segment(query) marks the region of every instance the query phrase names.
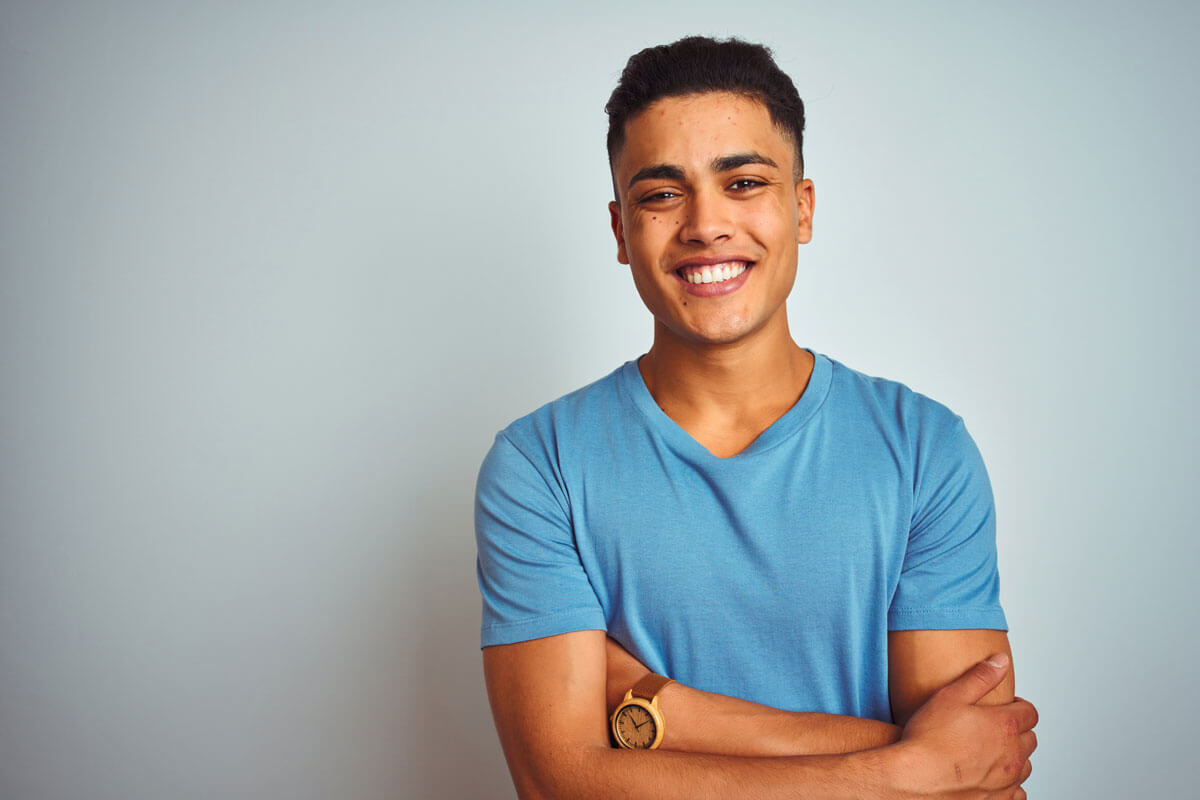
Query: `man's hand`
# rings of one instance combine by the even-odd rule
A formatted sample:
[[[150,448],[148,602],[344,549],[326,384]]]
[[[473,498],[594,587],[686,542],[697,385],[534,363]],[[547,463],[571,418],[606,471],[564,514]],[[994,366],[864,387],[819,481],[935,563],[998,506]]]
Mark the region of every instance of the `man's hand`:
[[[1033,729],[1039,717],[1033,705],[1019,698],[1008,704],[987,706],[976,704],[1005,680],[1011,668],[1007,654],[999,653],[972,667],[960,677],[934,694],[913,716],[904,729],[901,743],[896,746],[900,767],[899,782],[908,797],[973,798],[1002,798],[1006,800],[1024,800],[1026,793],[1020,786],[1029,776],[1032,768],[1029,759],[1038,743]]]

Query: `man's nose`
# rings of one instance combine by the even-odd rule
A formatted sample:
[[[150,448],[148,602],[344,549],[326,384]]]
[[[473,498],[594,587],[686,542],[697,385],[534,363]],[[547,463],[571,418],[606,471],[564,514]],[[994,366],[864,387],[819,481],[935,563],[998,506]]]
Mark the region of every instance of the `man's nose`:
[[[686,243],[706,246],[730,237],[733,232],[733,223],[728,200],[721,192],[710,190],[700,190],[692,193],[685,206],[685,217],[680,227],[679,238]]]

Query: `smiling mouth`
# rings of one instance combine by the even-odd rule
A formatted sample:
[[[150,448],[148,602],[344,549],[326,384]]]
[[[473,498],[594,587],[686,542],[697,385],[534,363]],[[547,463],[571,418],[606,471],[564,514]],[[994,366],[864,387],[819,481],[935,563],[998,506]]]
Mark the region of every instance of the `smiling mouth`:
[[[701,284],[720,283],[731,280],[739,276],[750,266],[750,262],[738,261],[733,261],[716,264],[708,265],[686,266],[674,271],[685,281],[692,284]]]

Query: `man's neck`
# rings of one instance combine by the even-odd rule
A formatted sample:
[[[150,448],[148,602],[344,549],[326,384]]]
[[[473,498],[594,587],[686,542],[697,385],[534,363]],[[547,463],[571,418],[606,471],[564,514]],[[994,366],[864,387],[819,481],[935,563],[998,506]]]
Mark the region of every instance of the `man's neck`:
[[[739,453],[796,403],[806,388],[813,369],[813,355],[793,342],[784,319],[781,324],[735,343],[724,345],[699,344],[682,340],[657,325],[652,349],[637,363],[644,381],[659,407],[696,440],[720,458]]]

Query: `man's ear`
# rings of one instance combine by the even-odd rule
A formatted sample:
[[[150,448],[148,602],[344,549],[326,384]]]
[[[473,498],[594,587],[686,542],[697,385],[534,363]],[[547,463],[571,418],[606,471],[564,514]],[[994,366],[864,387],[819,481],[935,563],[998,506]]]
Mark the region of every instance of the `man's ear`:
[[[626,249],[621,216],[620,207],[617,202],[613,201],[608,204],[610,212],[612,230],[617,244],[617,259],[619,263],[628,265],[629,261]]]
[[[812,240],[812,221],[815,204],[815,192],[813,182],[808,179],[802,179],[796,186],[796,196],[798,208],[798,230],[797,243],[805,244]]]

